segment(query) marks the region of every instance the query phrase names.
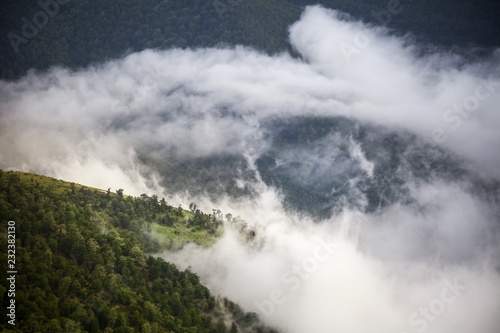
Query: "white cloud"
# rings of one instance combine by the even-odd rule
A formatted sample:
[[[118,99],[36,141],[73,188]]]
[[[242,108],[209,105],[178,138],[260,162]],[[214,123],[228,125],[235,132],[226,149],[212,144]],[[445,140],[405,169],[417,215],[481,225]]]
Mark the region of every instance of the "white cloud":
[[[466,160],[470,168],[497,179],[500,175],[500,119],[499,52],[486,61],[469,64],[456,55],[439,53],[418,57],[414,46],[406,40],[388,35],[387,30],[340,18],[336,12],[317,7],[308,7],[299,21],[290,28],[290,43],[303,57],[297,60],[286,54],[269,56],[244,47],[217,49],[145,51],[86,70],[74,72],[58,68],[43,74],[31,74],[15,82],[0,82],[0,168],[35,172],[107,189],[123,188],[131,194],[160,191],[155,182],[148,182],[147,175],[154,175],[155,171],[139,162],[135,154],[146,151],[166,160],[226,153],[242,153],[252,161],[269,145],[263,124],[268,120],[299,116],[344,116],[394,129],[406,129],[433,143],[432,132],[441,127],[439,144]],[[250,246],[239,241],[236,233],[229,232],[209,250],[188,247],[177,255],[168,254],[167,258],[183,265],[191,265],[212,289],[239,302],[248,310],[258,311],[255,303],[269,299],[273,289],[281,289],[287,298],[265,321],[293,332],[417,332],[421,326],[409,323],[410,315],[440,297],[446,282],[461,278],[468,289],[429,324],[426,332],[494,332],[498,325],[500,282],[495,267],[498,263],[495,209],[479,199],[464,187],[441,180],[416,185],[409,179],[407,184],[415,201],[413,205],[392,206],[376,216],[348,210],[320,224],[284,212],[276,190],[257,183],[259,194],[254,201],[234,202],[228,199],[217,204],[225,211],[241,216],[258,230],[258,244]],[[321,240],[326,242],[333,238],[341,245],[291,293],[292,283],[283,282],[283,274],[310,258]],[[364,47],[347,60],[341,46],[345,43],[355,43],[362,35],[365,39]],[[467,112],[453,109],[455,103],[472,103],[476,97],[481,103]],[[210,212],[213,204],[207,199],[198,197],[199,206]],[[358,152],[358,158],[369,175],[372,165]]]

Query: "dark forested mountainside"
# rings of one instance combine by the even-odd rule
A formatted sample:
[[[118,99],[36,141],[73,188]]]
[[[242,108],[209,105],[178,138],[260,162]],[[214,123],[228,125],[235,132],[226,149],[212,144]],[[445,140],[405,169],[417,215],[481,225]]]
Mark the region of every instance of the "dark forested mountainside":
[[[481,179],[472,172],[467,170],[461,159],[455,154],[430,143],[408,131],[390,129],[344,117],[297,116],[263,121],[260,128],[268,143],[249,164],[243,154],[212,154],[205,156],[186,156],[174,151],[166,151],[157,155],[151,147],[141,147],[138,155],[141,162],[158,172],[160,184],[170,193],[184,193],[193,198],[208,197],[215,202],[222,198],[244,201],[254,199],[258,194],[258,185],[261,180],[268,186],[280,191],[283,206],[288,210],[321,219],[330,217],[348,208],[374,214],[393,204],[412,205],[412,197],[407,183],[410,179],[416,182],[429,182],[437,178],[469,187],[475,192],[485,192],[494,196],[500,185],[497,181]]]
[[[128,52],[140,51],[147,48],[196,47],[210,47],[225,45],[244,44],[273,54],[289,49],[287,27],[299,18],[304,5],[319,3],[327,7],[344,11],[356,18],[382,25],[403,33],[411,32],[427,41],[446,46],[468,46],[491,47],[500,45],[500,26],[497,19],[500,14],[500,3],[494,0],[434,1],[400,1],[401,6],[392,15],[387,10],[394,7],[394,1],[381,0],[371,1],[323,0],[319,1],[299,0],[220,0],[206,1],[198,0],[176,1],[154,0],[137,1],[125,0],[112,1],[26,0],[5,0],[0,9],[0,48],[0,78],[13,79],[24,74],[31,68],[42,70],[55,65],[77,68],[118,57]]]
[[[145,195],[138,198],[124,196],[121,189],[116,194],[67,183],[57,180],[24,173],[0,171],[0,219],[2,227],[0,246],[7,249],[7,221],[15,221],[15,268],[17,272],[15,283],[15,297],[8,296],[9,287],[5,269],[1,271],[0,297],[3,309],[7,308],[10,299],[15,299],[16,326],[7,324],[8,317],[3,315],[0,327],[4,332],[224,332],[274,332],[261,325],[256,314],[243,312],[238,305],[228,300],[218,300],[201,284],[198,276],[189,270],[181,271],[171,264],[147,254],[158,250],[161,245],[151,234],[152,225],[173,226],[188,215],[190,232],[201,229],[211,232],[220,224],[214,214],[204,214],[191,205],[191,212],[170,206],[163,200]],[[7,264],[7,250],[0,254],[1,263]]]
[[[1,78],[13,78],[23,74],[30,68],[45,69],[53,65],[61,65],[73,68],[118,57],[127,52],[139,51],[147,48],[196,47],[213,47],[221,43],[250,45],[272,52],[277,52],[285,49],[287,44],[287,26],[299,17],[300,13],[298,8],[287,4],[285,0],[273,0],[231,1],[232,5],[225,1],[205,1],[199,0],[177,1],[147,0],[138,2],[129,0],[109,1],[64,1],[64,4],[51,7],[54,13],[42,27],[32,26],[42,8],[35,0],[7,1],[2,6],[0,19],[1,49]],[[11,36],[16,47],[12,47],[8,35],[11,31],[19,37]],[[27,29],[23,32],[24,18],[30,22]]]
[[[370,212],[374,212],[394,203],[409,204],[411,197],[405,184],[409,176],[422,180],[428,180],[435,175],[445,178],[451,173],[455,180],[463,177],[465,172],[453,157],[436,147],[430,147],[410,133],[393,131],[388,131],[380,127],[357,123],[351,119],[342,117],[298,117],[268,124],[272,135],[272,145],[256,161],[259,173],[266,184],[275,186],[283,190],[285,207],[317,217],[325,218],[348,207]]]

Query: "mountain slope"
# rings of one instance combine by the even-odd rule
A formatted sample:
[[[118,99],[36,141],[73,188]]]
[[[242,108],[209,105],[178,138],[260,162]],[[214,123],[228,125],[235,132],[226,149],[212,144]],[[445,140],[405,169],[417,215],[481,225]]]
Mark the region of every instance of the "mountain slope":
[[[164,49],[174,47],[186,48],[209,47],[240,44],[275,53],[289,49],[287,28],[298,19],[304,6],[319,3],[306,0],[261,0],[229,1],[225,0],[205,1],[200,0],[178,1],[149,0],[138,2],[129,0],[111,1],[94,1],[90,0],[67,2],[51,0],[46,2],[24,1],[6,0],[0,10],[0,47],[5,51],[0,54],[0,78],[11,79],[23,75],[31,68],[43,70],[55,65],[77,68],[119,57],[128,52],[154,48]],[[411,32],[427,41],[448,47],[455,46],[493,47],[500,45],[500,30],[497,20],[500,10],[498,2],[489,0],[477,1],[423,1],[401,1],[401,5],[390,13],[389,2],[384,0],[368,1],[323,0],[318,2],[326,7],[344,11],[357,18],[393,29],[401,33]]]
[[[146,254],[159,250],[159,243],[149,236],[152,223],[176,224],[179,216],[184,219],[185,211],[169,206],[162,200],[144,195],[139,198],[124,197],[121,190],[114,194],[31,174],[0,171],[0,217],[2,228],[7,229],[7,221],[15,221],[15,262],[12,270],[16,269],[15,296],[11,295],[5,269],[1,274],[0,294],[4,310],[15,299],[15,326],[5,322],[10,318],[2,316],[2,331],[26,332],[226,332],[225,324],[245,332],[272,332],[261,325],[255,314],[246,314],[235,304],[228,300],[218,301],[200,282],[198,276],[189,270],[179,271],[174,265]],[[191,214],[189,225],[208,230],[215,222],[198,211]],[[1,247],[7,249],[7,233],[2,231]],[[7,252],[2,250],[1,261],[7,263]]]

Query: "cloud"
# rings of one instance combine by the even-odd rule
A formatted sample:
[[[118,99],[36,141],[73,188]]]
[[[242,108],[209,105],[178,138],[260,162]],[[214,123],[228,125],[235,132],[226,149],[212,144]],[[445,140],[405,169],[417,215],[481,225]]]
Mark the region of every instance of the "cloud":
[[[46,74],[32,74],[18,82],[2,84],[4,123],[9,118],[17,124],[64,133],[75,128],[83,132],[95,126],[105,132],[115,129],[109,125],[126,126],[128,139],[125,144],[138,140],[169,147],[174,146],[188,154],[200,155],[221,152],[260,151],[261,144],[259,126],[265,118],[298,115],[346,116],[387,126],[407,128],[430,140],[436,127],[444,130],[446,138],[442,144],[467,157],[489,171],[496,172],[498,159],[498,133],[496,129],[500,119],[495,107],[499,100],[499,70],[491,65],[498,62],[498,53],[485,63],[465,64],[458,68],[457,56],[434,54],[418,58],[415,51],[416,46],[408,46],[407,41],[389,36],[386,30],[339,18],[339,14],[319,7],[308,7],[300,20],[290,28],[290,42],[305,60],[294,59],[287,55],[267,56],[247,48],[155,51],[143,51],[89,70],[73,73],[63,69],[54,69]],[[353,43],[358,33],[366,34],[371,42],[348,62],[339,46],[343,43]],[[485,97],[473,111],[446,113],[457,103],[471,103],[476,90]]]
[[[183,166],[217,156],[241,156],[255,172],[257,158],[275,148],[275,123],[287,124],[300,117],[322,119],[344,117],[353,123],[353,128],[369,129],[366,140],[375,149],[370,153],[362,142],[344,133],[346,148],[343,152],[341,136],[332,133],[302,146],[279,151],[283,163],[296,165],[292,179],[308,184],[321,182],[319,175],[347,178],[351,185],[360,181],[343,173],[359,169],[369,181],[393,156],[404,164],[411,137],[432,156],[437,150],[456,157],[453,163],[443,158],[441,165],[466,169],[493,189],[480,196],[471,179],[457,178],[445,168],[418,179],[401,166],[387,170],[387,181],[397,174],[408,198],[371,214],[350,206],[320,223],[284,210],[282,189],[264,185],[258,174],[252,186],[256,194],[252,200],[221,199],[216,203],[205,197],[197,197],[198,206],[209,212],[215,205],[244,219],[257,229],[257,239],[248,245],[231,228],[210,250],[189,246],[177,254],[165,254],[166,258],[184,266],[191,265],[212,290],[240,302],[249,311],[274,308],[265,321],[291,332],[377,331],[392,332],[495,332],[498,322],[500,283],[498,273],[498,195],[493,188],[500,177],[499,52],[480,62],[468,62],[457,55],[437,52],[423,55],[408,37],[393,37],[389,31],[351,20],[336,12],[316,6],[307,8],[299,21],[290,27],[290,43],[301,56],[296,59],[287,54],[270,56],[242,46],[214,49],[144,51],[75,72],[56,67],[44,73],[33,72],[15,82],[0,82],[0,168],[35,172],[103,188],[122,189],[131,194],[162,192],[159,183]],[[450,293],[442,291],[457,279],[467,286],[451,303]],[[391,156],[386,137],[395,139],[402,152]],[[181,187],[192,175],[169,179]],[[330,242],[340,245],[330,252],[317,246]],[[355,46],[357,51],[346,56],[345,45]],[[177,194],[176,200],[188,200],[180,190]],[[365,197],[354,191],[361,203]],[[213,168],[230,168],[222,163]]]
[[[485,63],[467,63],[458,55],[434,53],[421,57],[417,56],[419,48],[404,38],[395,38],[389,35],[385,29],[367,26],[360,23],[343,20],[338,13],[317,7],[308,7],[299,22],[290,28],[292,44],[311,65],[326,76],[330,78],[330,82],[342,81],[342,85],[349,88],[350,103],[346,107],[348,114],[360,119],[366,119],[383,125],[400,126],[411,130],[429,139],[434,139],[433,132],[436,128],[442,129],[445,138],[438,138],[436,142],[476,161],[481,163],[484,168],[498,176],[498,154],[492,153],[499,150],[496,130],[500,123],[500,115],[495,106],[499,103],[500,73],[498,65],[500,52],[496,52]],[[347,57],[342,48],[343,43],[356,48],[356,52]],[[362,36],[369,41],[361,47],[356,47],[356,39]],[[462,107],[454,108],[458,103]]]
[[[291,215],[280,207],[280,198],[271,190],[264,191],[262,196],[250,204],[228,202],[221,205],[222,209],[239,215],[250,224],[256,224],[257,237],[248,244],[229,222],[226,226],[226,234],[210,250],[191,245],[176,253],[163,253],[162,257],[184,268],[191,267],[211,289],[242,304],[246,310],[257,312],[268,323],[289,332],[331,332],[339,331],[362,332],[370,331],[417,332],[421,331],[432,332],[467,332],[474,327],[483,332],[494,332],[498,324],[496,314],[499,308],[500,278],[494,268],[498,263],[497,239],[488,241],[486,235],[490,231],[492,220],[488,215],[489,208],[460,189],[435,185],[414,190],[420,206],[433,205],[422,213],[420,207],[392,207],[380,215],[365,214],[355,211],[347,211],[319,224],[306,219]],[[454,295],[449,289],[450,284],[456,287]]]

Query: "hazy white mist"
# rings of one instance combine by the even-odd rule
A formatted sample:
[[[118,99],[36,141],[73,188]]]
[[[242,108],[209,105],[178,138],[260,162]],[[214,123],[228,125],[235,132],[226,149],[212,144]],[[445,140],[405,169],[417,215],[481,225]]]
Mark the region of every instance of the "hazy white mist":
[[[136,153],[146,147],[158,156],[199,157],[222,153],[243,153],[251,164],[269,144],[262,126],[263,121],[299,115],[324,116],[344,116],[396,130],[406,130],[461,157],[466,168],[488,179],[500,179],[500,50],[483,62],[468,63],[456,55],[438,52],[417,57],[418,47],[409,39],[393,37],[385,30],[342,18],[336,12],[315,6],[306,9],[301,19],[290,28],[290,43],[301,56],[299,60],[287,54],[269,56],[242,46],[220,49],[145,51],[75,72],[56,67],[45,73],[32,73],[15,82],[0,82],[0,168],[34,172],[102,188],[123,189],[131,195],[162,193],[157,171],[139,162]],[[237,202],[227,199],[215,204],[204,198],[197,198],[198,206],[209,212],[213,207],[238,215],[257,230],[257,239],[247,244],[230,224],[225,234],[210,250],[189,246],[180,252],[160,255],[184,268],[190,266],[212,290],[241,304],[248,311],[259,312],[266,322],[289,332],[377,332],[496,333],[500,325],[500,290],[498,234],[499,202],[484,202],[465,185],[434,178],[424,182],[409,178],[406,185],[414,201],[412,205],[395,204],[375,215],[348,210],[320,223],[284,211],[279,191],[259,183],[255,186],[259,194],[253,201]],[[370,41],[347,59],[340,45],[354,44],[360,33]],[[368,174],[373,167],[353,141],[359,160]],[[268,305],[271,297],[283,304]],[[188,200],[180,195],[171,200]]]

